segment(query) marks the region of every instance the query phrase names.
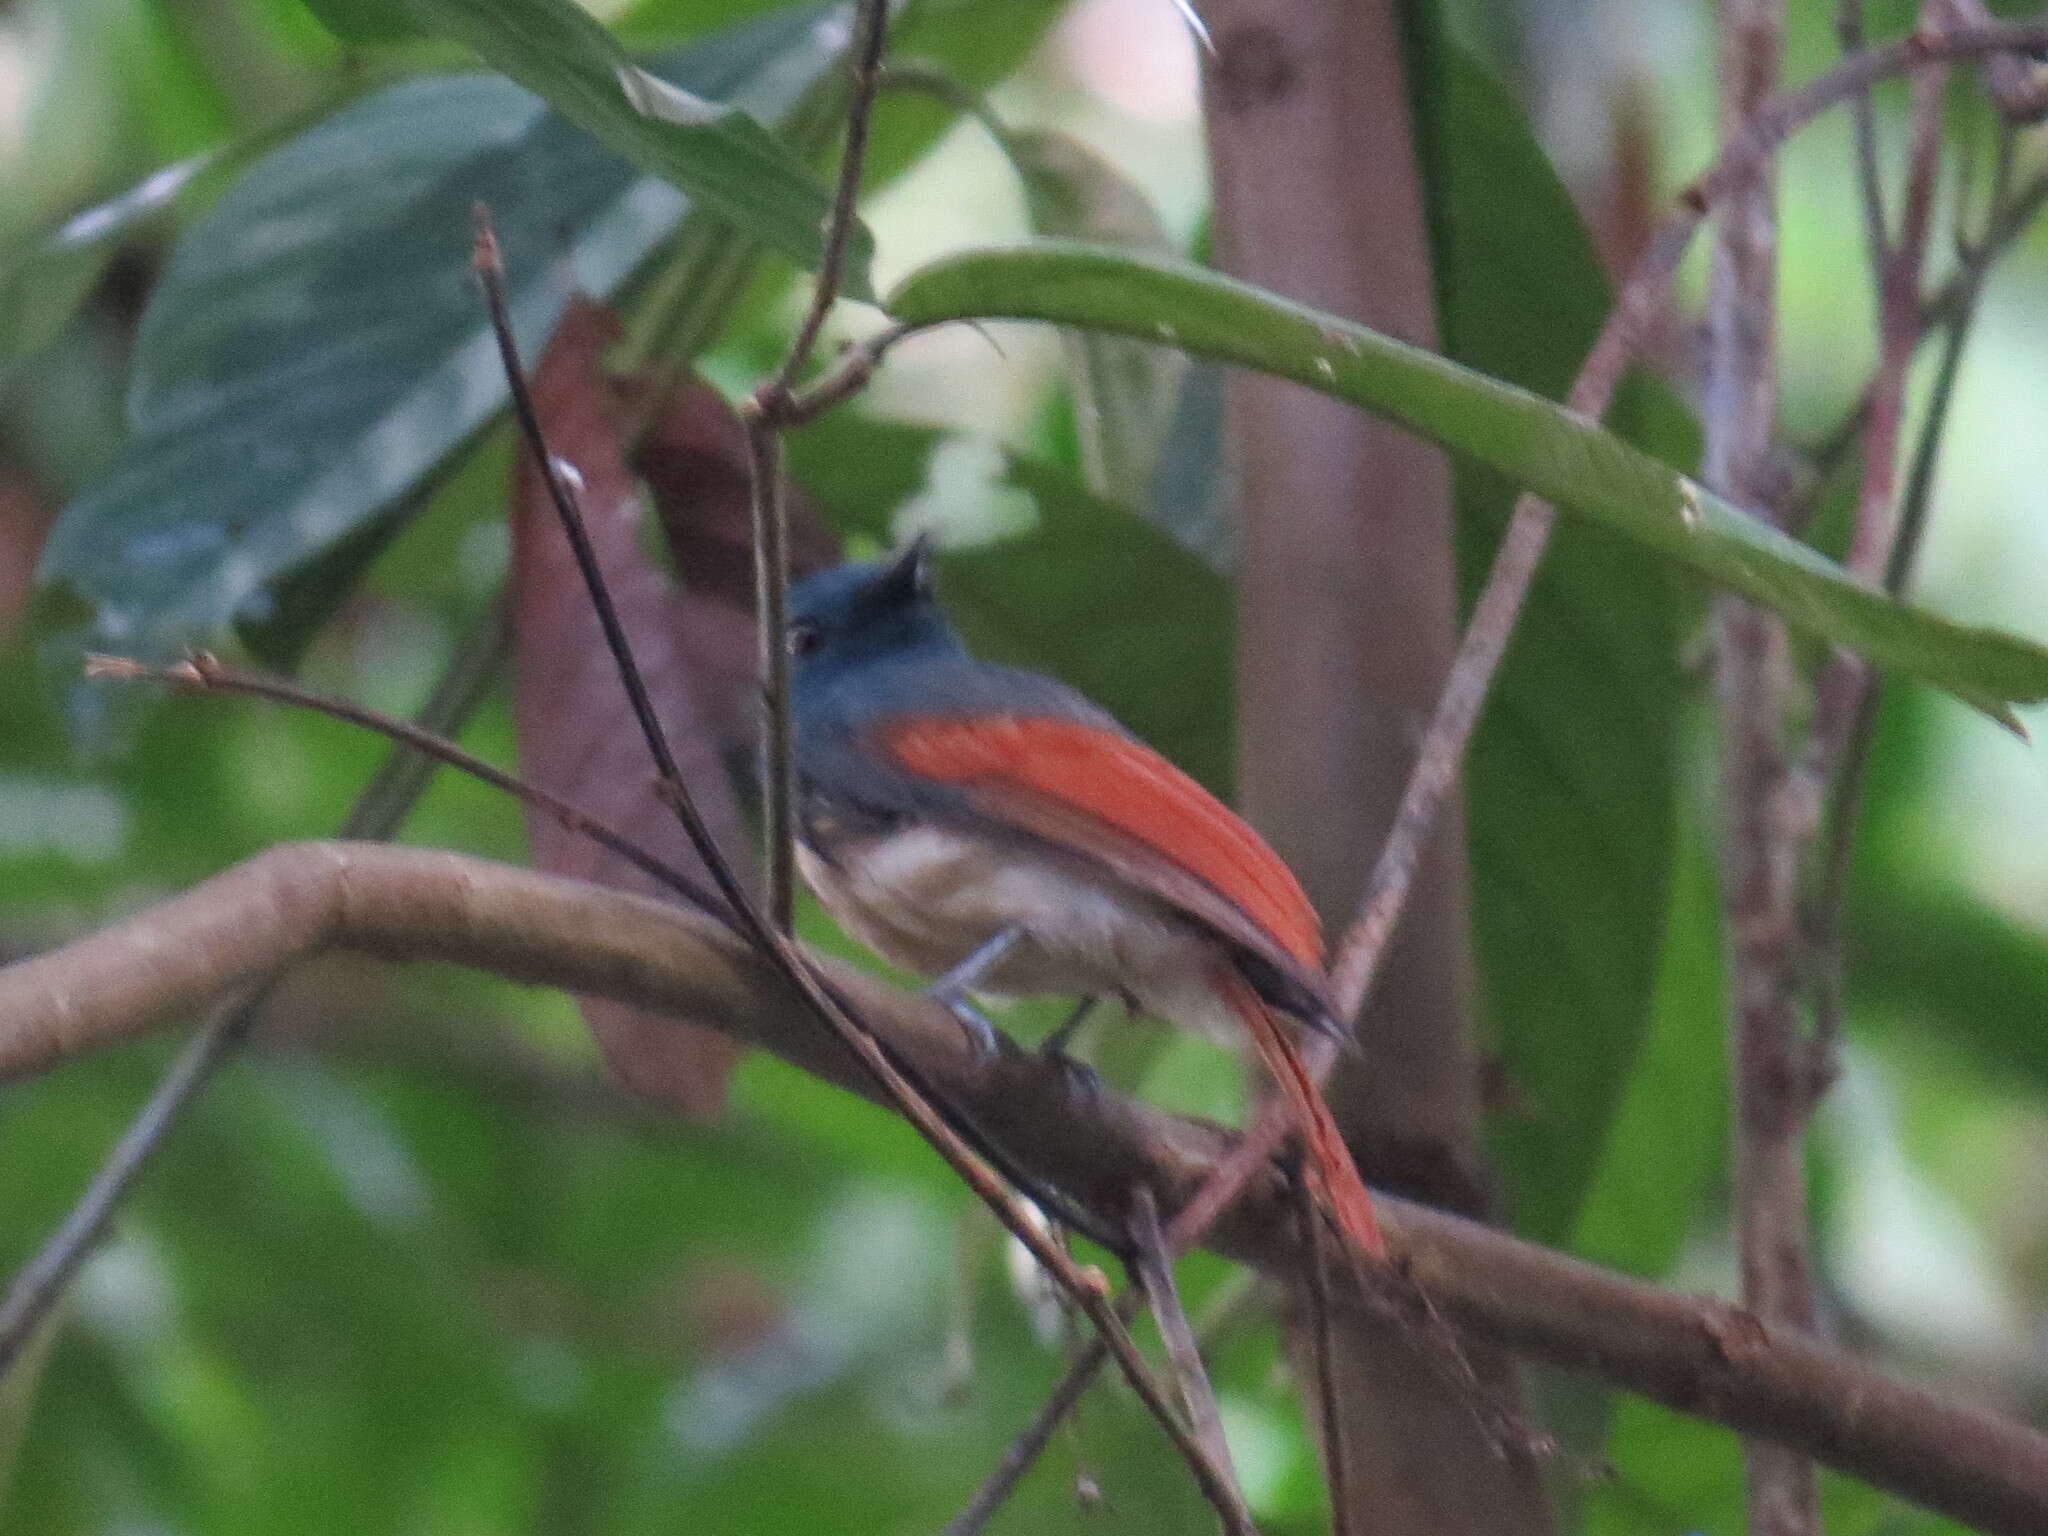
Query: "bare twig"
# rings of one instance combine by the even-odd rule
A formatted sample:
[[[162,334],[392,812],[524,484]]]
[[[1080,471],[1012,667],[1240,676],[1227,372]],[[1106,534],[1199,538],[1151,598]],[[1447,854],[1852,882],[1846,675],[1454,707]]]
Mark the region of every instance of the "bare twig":
[[[1332,1536],[1351,1536],[1348,1476],[1334,1361],[1335,1344],[1327,1236],[1309,1184],[1297,1175],[1293,1181],[1309,1259],[1304,1271],[1302,1290],[1308,1314],[1306,1346],[1309,1352],[1332,1524]]]
[[[1823,822],[1804,924],[1811,961],[1813,1016],[1808,1076],[1819,1088],[1835,1075],[1843,1012],[1843,918],[1864,776],[1883,682],[1874,670],[1837,657],[1822,681],[1821,701],[1806,766],[1812,792],[1823,797]],[[2001,124],[1997,163],[1984,234],[1973,244],[1958,238],[1963,254],[1954,282],[1957,300],[1944,328],[1944,342],[1925,416],[1912,454],[1898,516],[1884,557],[1883,586],[1896,597],[1907,588],[1927,524],[1935,470],[1978,301],[1996,252],[2022,228],[2011,221],[2012,204],[2048,195],[2048,177],[2038,178],[2016,194],[2011,180],[2014,128]],[[1883,361],[1865,397],[1873,403],[1864,444],[1864,496],[1872,495],[1872,474],[1890,474],[1872,461],[1881,452],[1889,459],[1896,447],[1879,439],[1879,423],[1888,421],[1896,434],[1899,408],[1878,409],[1887,391],[1903,392],[1904,378],[1893,374],[1892,352],[1916,350],[1936,306],[1919,302],[1916,286],[1911,320],[1888,305]],[[1933,163],[1916,156],[1911,175],[1932,182]],[[1934,112],[1916,101],[1915,134]],[[1902,309],[1907,296],[1898,293],[1893,300]],[[1900,264],[1910,259],[1902,244]]]
[[[119,657],[88,656],[85,673],[89,677],[151,681],[171,686],[258,698],[321,714],[375,733],[427,759],[451,767],[547,815],[571,833],[589,838],[692,904],[717,916],[727,913],[724,904],[703,885],[650,854],[606,824],[550,792],[491,765],[438,734],[347,701],[315,693],[285,679],[240,672],[202,652],[184,663],[161,667]]]
[[[1242,1198],[1256,1176],[1271,1169],[1273,1158],[1295,1127],[1291,1116],[1275,1102],[1224,1155],[1220,1155],[1166,1227],[1163,1247],[1171,1260],[1201,1244],[1225,1211]],[[1073,1411],[1109,1357],[1099,1337],[1082,1346],[1039,1414],[1018,1434],[956,1521],[947,1527],[946,1536],[966,1536],[979,1529],[1007,1497],[1049,1443],[1062,1420]],[[1334,1043],[1321,1036],[1303,1042],[1303,1062],[1318,1085],[1323,1081],[1334,1058]],[[1128,1291],[1120,1303],[1120,1314],[1127,1322],[1136,1315],[1138,1297]]]
[[[4,1378],[45,1319],[53,1312],[124,1201],[188,1107],[257,1028],[275,983],[265,980],[243,998],[218,1004],[164,1073],[64,1219],[11,1281],[0,1307],[0,1378]],[[489,616],[458,642],[452,662],[416,718],[419,729],[432,732],[454,730],[474,711],[508,648],[503,606],[495,606]],[[378,841],[395,834],[430,779],[434,759],[400,742],[360,793],[343,822],[340,836]]]
[[[1881,286],[1889,247],[1888,222],[1879,165],[1876,119],[1871,91],[1865,89],[1851,99],[1858,178],[1859,198],[1873,280]],[[1855,55],[1866,46],[1863,0],[1839,0],[1836,17],[1836,31],[1844,55]]]
[[[1886,256],[1880,287],[1880,364],[1873,386],[1873,410],[1864,438],[1863,478],[1847,563],[1850,573],[1869,580],[1878,578],[1895,537],[1892,524],[1898,440],[1903,419],[1906,376],[1921,335],[1921,276],[1931,228],[1940,146],[1941,110],[1946,71],[1935,69],[1916,74],[1912,81],[1908,170],[1897,247]]]
[[[754,552],[758,663],[763,692],[763,735],[759,753],[763,786],[764,898],[770,923],[784,935],[794,930],[794,854],[796,799],[794,728],[790,698],[787,605],[789,565],[781,444],[778,431],[756,411],[742,412],[748,449]]]
[[[779,397],[790,393],[809,359],[839,293],[847,249],[854,229],[872,112],[881,81],[888,26],[888,0],[859,0],[851,53],[845,139],[833,200],[825,225],[822,255],[811,303],[779,370],[767,389]]]
[[[811,302],[777,374],[753,392],[740,411],[749,444],[755,553],[757,619],[764,722],[761,752],[765,890],[769,921],[782,934],[792,930],[794,904],[795,767],[787,650],[787,521],[781,476],[780,432],[796,421],[795,383],[807,365],[840,289],[846,253],[855,227],[867,142],[887,41],[889,0],[860,0],[851,56],[845,139],[833,201],[825,224],[822,256]],[[864,384],[871,364],[857,376],[841,374],[834,385],[848,393]]]
[[[325,843],[281,845],[167,902],[0,973],[0,1080],[138,1036],[149,1025],[318,950],[467,964],[527,983],[615,998],[723,1031],[850,1091],[883,1098],[870,1073],[818,1031],[814,1016],[765,955],[704,914],[632,895],[439,851]],[[1473,1337],[1589,1375],[1746,1434],[1772,1437],[1878,1486],[1989,1532],[2033,1536],[2048,1528],[2048,1438],[2013,1421],[1887,1376],[1798,1332],[1768,1325],[1737,1308],[1626,1279],[1470,1222],[1389,1196],[1382,1202],[1416,1285]],[[836,962],[813,959],[825,983],[846,995],[883,1042],[1004,1140],[1032,1172],[1117,1223],[1136,1184],[1150,1184],[1170,1208],[1205,1180],[1233,1142],[1223,1130],[1149,1108],[1108,1090],[1077,1095],[1062,1068],[1017,1050],[979,1055],[942,1006]],[[1211,1248],[1292,1284],[1307,1261],[1293,1201],[1277,1180],[1252,1189],[1211,1236]],[[1368,1276],[1338,1272],[1332,1296],[1342,1327],[1354,1309],[1380,1305]]]
[[[1033,1420],[1020,1432],[966,1506],[947,1523],[941,1536],[978,1536],[1042,1454],[1062,1424],[1074,1412],[1108,1356],[1098,1336],[1084,1345]],[[1126,1304],[1122,1309],[1128,1318],[1136,1314],[1135,1297],[1126,1292]]]
[[[1174,1259],[1160,1221],[1156,1198],[1148,1185],[1140,1184],[1133,1189],[1129,1228],[1134,1250],[1133,1272],[1157,1324],[1189,1422],[1213,1463],[1226,1478],[1240,1518],[1250,1524],[1212,1387],[1173,1274]]]
[[[2010,183],[2013,132],[2008,128],[2001,132],[1999,158],[2001,191],[1995,191],[1982,233],[1960,242],[1957,265],[1922,305],[1918,330],[1922,338],[1937,331],[1952,337],[1956,326],[1974,317],[1975,304],[1990,270],[2034,222],[2048,202],[2048,172],[2036,173],[2015,189]],[[1873,376],[1838,422],[1809,450],[1798,493],[1784,516],[1784,525],[1796,533],[1808,523],[1833,475],[1860,443],[1871,414],[1876,380]]]
[[[2048,93],[2034,77],[2026,59],[2005,54],[1987,57],[1979,67],[1985,87],[1997,106],[2007,126],[2037,122],[2048,108]],[[1984,0],[1937,0],[1928,18],[1954,28],[1983,24],[1991,18]]]
[[[746,911],[745,892],[719,848],[684,781],[634,657],[583,522],[579,498],[564,469],[573,470],[551,452],[528,386],[504,298],[502,258],[487,210],[479,204],[473,264],[482,288],[521,436],[548,491],[573,554],[667,800],[728,907],[737,915]]]

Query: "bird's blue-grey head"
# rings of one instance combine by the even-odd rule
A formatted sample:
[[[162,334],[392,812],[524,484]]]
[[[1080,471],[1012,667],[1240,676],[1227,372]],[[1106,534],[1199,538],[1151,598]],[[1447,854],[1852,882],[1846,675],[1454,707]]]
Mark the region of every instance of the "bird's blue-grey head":
[[[788,641],[798,701],[828,692],[848,677],[892,664],[959,655],[964,649],[931,592],[929,539],[921,535],[893,558],[880,562],[843,565],[810,577],[790,589]]]

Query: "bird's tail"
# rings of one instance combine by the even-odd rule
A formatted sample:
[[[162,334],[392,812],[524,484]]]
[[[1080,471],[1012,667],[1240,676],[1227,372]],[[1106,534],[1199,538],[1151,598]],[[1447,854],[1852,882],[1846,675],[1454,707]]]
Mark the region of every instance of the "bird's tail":
[[[1289,1035],[1257,993],[1233,966],[1222,966],[1213,977],[1213,985],[1256,1046],[1264,1065],[1293,1111],[1311,1166],[1339,1228],[1363,1254],[1383,1259],[1386,1252],[1373,1203],[1328,1106]]]

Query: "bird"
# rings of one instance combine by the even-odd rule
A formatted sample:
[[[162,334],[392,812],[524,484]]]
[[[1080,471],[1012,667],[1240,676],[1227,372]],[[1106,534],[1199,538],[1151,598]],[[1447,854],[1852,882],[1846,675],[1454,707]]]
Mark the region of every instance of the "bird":
[[[1294,1119],[1314,1182],[1341,1233],[1366,1256],[1385,1254],[1372,1200],[1295,1040],[1302,1030],[1349,1040],[1324,974],[1321,923],[1294,875],[1259,835],[1204,788],[1075,689],[1047,675],[979,660],[968,651],[933,592],[931,539],[920,536],[889,559],[836,566],[791,586],[787,604],[797,866],[822,907],[850,934],[891,963],[928,978],[984,1051],[996,1048],[992,1031],[968,997],[1119,996],[1144,1013],[1232,1044],[1248,1037]]]

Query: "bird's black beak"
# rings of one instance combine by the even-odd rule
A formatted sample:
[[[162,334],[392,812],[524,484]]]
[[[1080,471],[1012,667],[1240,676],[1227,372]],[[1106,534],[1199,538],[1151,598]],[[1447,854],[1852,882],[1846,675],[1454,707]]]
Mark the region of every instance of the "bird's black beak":
[[[890,604],[907,604],[928,598],[931,594],[930,564],[935,542],[932,533],[925,531],[917,534],[890,562],[879,575],[873,589],[877,597]]]

